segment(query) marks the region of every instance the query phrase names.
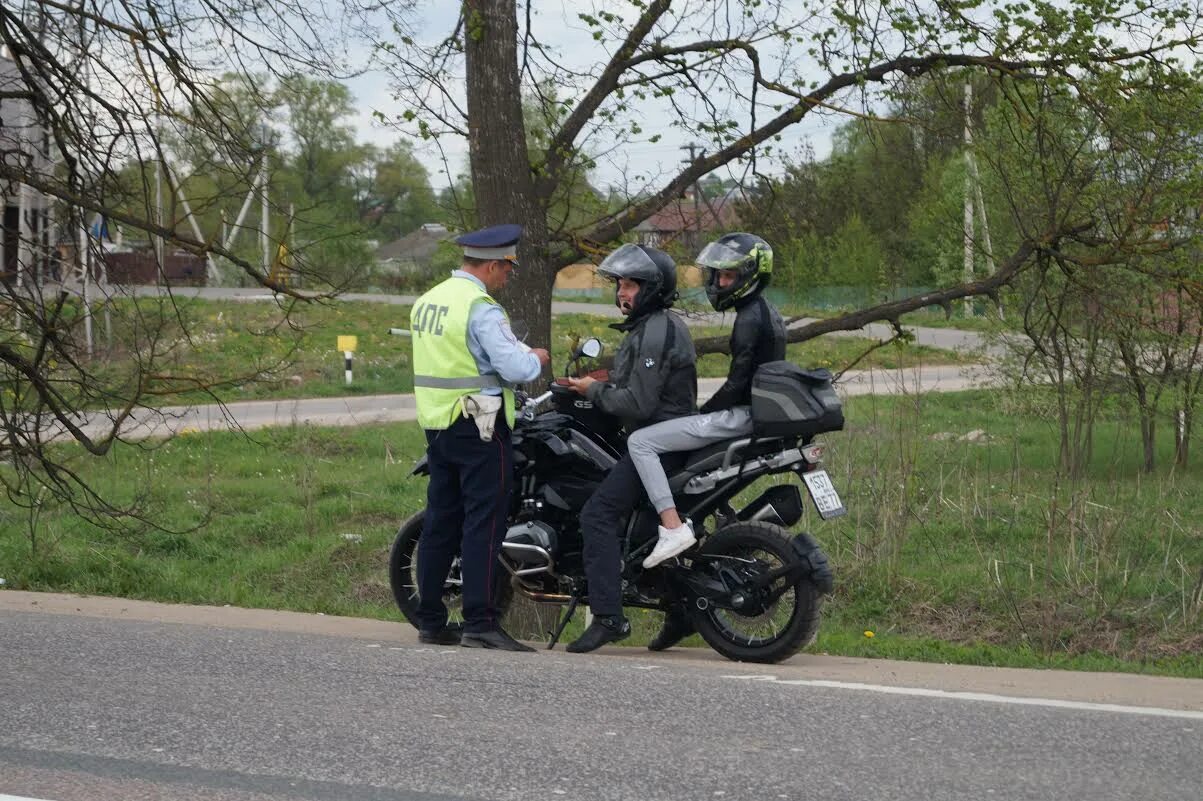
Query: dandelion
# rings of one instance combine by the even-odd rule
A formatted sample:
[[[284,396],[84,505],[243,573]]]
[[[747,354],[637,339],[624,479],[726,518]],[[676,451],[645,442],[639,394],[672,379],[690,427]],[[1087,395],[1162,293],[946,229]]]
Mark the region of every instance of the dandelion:
[[[863,633],[866,638],[870,638],[870,639],[875,637],[875,633],[871,630],[865,630]]]

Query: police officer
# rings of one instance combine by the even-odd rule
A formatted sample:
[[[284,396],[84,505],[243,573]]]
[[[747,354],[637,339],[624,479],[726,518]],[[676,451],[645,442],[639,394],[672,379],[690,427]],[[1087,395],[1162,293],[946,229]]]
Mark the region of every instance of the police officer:
[[[417,412],[428,442],[427,456],[430,473],[425,521],[418,546],[419,638],[422,643],[533,652],[501,629],[494,597],[500,544],[506,530],[512,480],[511,432],[514,420],[513,384],[535,380],[550,359],[546,349],[525,347],[513,334],[505,310],[488,294],[503,288],[517,263],[516,247],[522,232],[520,225],[499,225],[460,236],[455,240],[465,251],[461,268],[418,299],[411,313]],[[449,626],[443,596],[447,576],[457,553],[461,558],[464,630]]]

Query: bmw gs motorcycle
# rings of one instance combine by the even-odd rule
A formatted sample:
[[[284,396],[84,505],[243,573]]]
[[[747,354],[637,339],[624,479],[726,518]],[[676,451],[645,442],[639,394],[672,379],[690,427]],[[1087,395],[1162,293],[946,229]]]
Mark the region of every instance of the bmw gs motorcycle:
[[[697,631],[713,649],[731,660],[773,663],[786,659],[815,640],[823,598],[834,586],[826,555],[812,536],[787,530],[802,517],[802,497],[796,484],[781,483],[768,487],[752,501],[735,506],[732,502],[761,477],[794,474],[802,480],[823,519],[846,512],[822,464],[824,446],[813,441],[815,434],[843,428],[842,408],[825,371],[805,371],[785,361],[762,366],[753,385],[753,417],[760,411],[757,436],[730,440],[678,457],[681,467],[668,473],[679,511],[692,520],[699,543],[679,556],[647,570],[641,564],[657,540],[658,515],[646,501],[621,530],[624,606],[662,610],[684,601]],[[535,398],[522,397],[513,433],[515,488],[506,534],[501,547],[498,598],[503,613],[516,591],[537,604],[567,605],[547,648],[553,648],[587,591],[578,512],[626,448],[615,421],[566,386],[553,382],[549,391]],[[417,627],[416,553],[425,514],[420,510],[402,525],[390,552],[390,586],[403,615]],[[447,578],[444,599],[452,611],[460,601],[458,559]],[[568,367],[601,354],[601,342],[591,338],[573,353]],[[421,457],[410,475],[428,475],[425,456]]]

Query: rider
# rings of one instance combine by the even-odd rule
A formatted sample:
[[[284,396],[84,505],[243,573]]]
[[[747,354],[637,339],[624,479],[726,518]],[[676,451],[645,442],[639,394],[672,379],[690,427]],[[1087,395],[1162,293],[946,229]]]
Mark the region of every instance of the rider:
[[[785,358],[786,334],[782,317],[762,294],[771,277],[773,257],[771,246],[761,237],[745,233],[730,233],[707,245],[695,260],[707,271],[706,291],[712,306],[718,311],[737,310],[730,342],[731,363],[725,384],[701,407],[701,415],[677,418],[638,430],[628,440],[628,451],[651,502],[661,517],[657,544],[642,564],[649,569],[691,547],[696,541],[690,522],[679,517],[660,454],[698,449],[716,442],[749,435],[753,431],[750,407],[752,377],[759,365]],[[667,649],[694,630],[684,609],[675,604],[669,608],[661,631],[648,645],[653,650]]]
[[[612,253],[599,265],[598,274],[616,282],[615,302],[627,319],[612,327],[627,333],[615,356],[609,380],[602,382],[590,377],[569,379],[572,388],[606,413],[619,417],[628,433],[654,423],[694,414],[696,403],[696,356],[688,329],[680,316],[668,312],[676,298],[676,265],[667,253],[645,245],[625,244]],[[610,471],[582,509],[580,519],[589,602],[594,618],[590,627],[566,649],[572,652],[587,652],[630,635],[630,624],[622,613],[620,531],[641,497],[641,481],[629,455],[625,455]]]

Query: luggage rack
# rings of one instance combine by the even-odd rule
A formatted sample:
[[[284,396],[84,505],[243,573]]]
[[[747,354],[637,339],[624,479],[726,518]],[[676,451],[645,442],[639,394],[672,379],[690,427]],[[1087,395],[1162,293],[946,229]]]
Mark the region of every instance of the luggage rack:
[[[712,468],[695,475],[685,482],[681,490],[686,494],[698,494],[710,491],[721,482],[746,472],[764,469],[773,470],[793,464],[805,458],[799,446],[787,448],[785,439],[776,437],[769,439],[741,438],[730,443],[724,451],[722,462],[716,469]],[[755,443],[765,443],[774,441],[782,450],[748,458],[742,458],[736,463],[736,455]]]

